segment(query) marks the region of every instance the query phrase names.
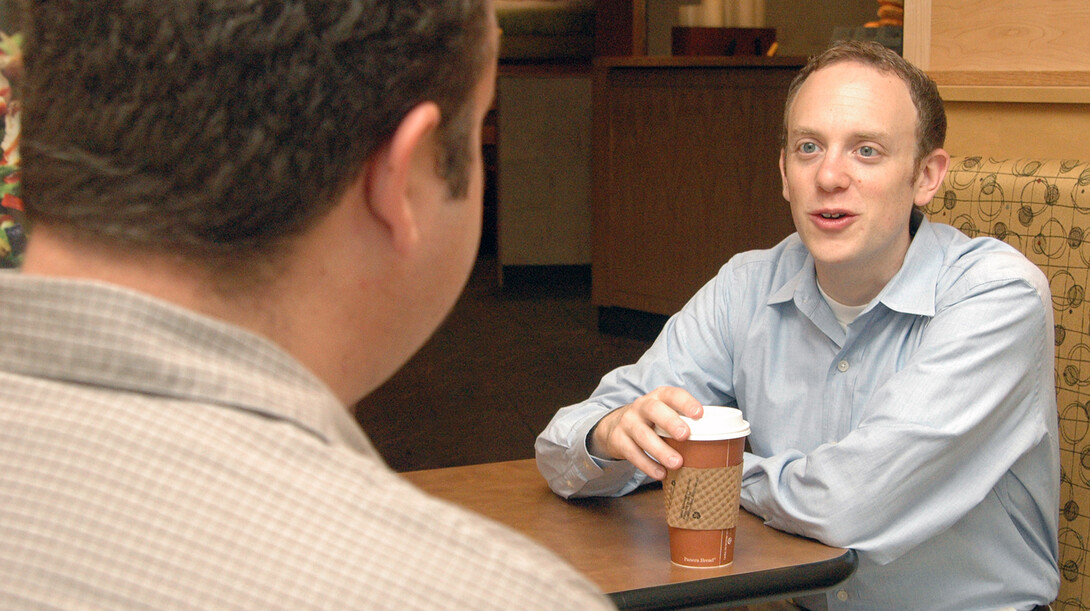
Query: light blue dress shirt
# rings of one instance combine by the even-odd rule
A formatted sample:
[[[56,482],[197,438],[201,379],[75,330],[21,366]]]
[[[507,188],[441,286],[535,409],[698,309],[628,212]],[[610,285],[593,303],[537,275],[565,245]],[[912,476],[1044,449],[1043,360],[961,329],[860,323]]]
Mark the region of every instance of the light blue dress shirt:
[[[651,480],[627,462],[592,458],[586,447],[586,435],[603,415],[662,385],[682,387],[704,404],[738,405],[752,426],[744,465],[742,505],[776,528],[858,551],[859,569],[849,581],[824,597],[829,609],[1021,609],[1050,602],[1058,593],[1059,452],[1054,384],[1052,303],[1043,273],[1010,246],[990,238],[970,239],[952,227],[921,221],[900,271],[845,331],[818,290],[813,260],[796,233],[772,249],[738,254],[669,321],[652,347],[637,363],[610,372],[586,402],[561,409],[536,442],[538,466],[554,491],[562,496],[622,495]]]

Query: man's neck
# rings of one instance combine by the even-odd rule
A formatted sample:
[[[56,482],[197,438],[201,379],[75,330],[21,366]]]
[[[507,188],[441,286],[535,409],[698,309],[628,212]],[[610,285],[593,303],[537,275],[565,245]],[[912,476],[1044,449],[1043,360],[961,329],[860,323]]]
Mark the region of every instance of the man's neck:
[[[832,299],[841,304],[849,307],[865,305],[877,296],[888,282],[889,278],[861,277],[850,277],[851,272],[840,271],[836,269],[817,268],[817,281],[821,289]]]
[[[29,275],[101,281],[134,290],[206,316],[227,322],[267,338],[292,355],[331,387],[347,406],[358,399],[361,380],[342,380],[339,372],[345,355],[337,351],[353,348],[345,336],[343,325],[320,301],[328,301],[329,290],[307,285],[314,275],[274,279],[274,285],[260,285],[226,296],[215,290],[215,279],[207,269],[174,255],[137,252],[78,242],[44,227],[36,227],[29,242],[22,273]],[[282,290],[281,285],[291,285],[291,291]]]
[[[192,310],[224,318],[225,305],[217,305],[209,275],[179,256],[142,252],[134,252],[111,246],[84,242],[43,226],[36,227],[28,246],[22,272],[30,275],[95,280],[129,288]]]
[[[923,219],[923,214],[914,207],[910,221],[908,240],[904,243],[900,258],[896,260],[896,264],[883,268],[879,266],[863,266],[858,263],[839,265],[814,263],[818,283],[826,295],[845,306],[857,306],[866,305],[877,296],[900,270],[916,233]]]

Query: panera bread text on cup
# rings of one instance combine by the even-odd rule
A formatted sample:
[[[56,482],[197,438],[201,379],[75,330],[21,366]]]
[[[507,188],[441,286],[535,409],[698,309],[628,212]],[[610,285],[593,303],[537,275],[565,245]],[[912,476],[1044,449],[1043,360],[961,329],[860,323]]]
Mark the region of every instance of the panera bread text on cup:
[[[705,406],[703,416],[698,419],[682,418],[690,428],[690,438],[685,441],[676,441],[660,428],[655,431],[683,457],[683,466],[676,470],[668,470],[663,485],[672,563],[688,567],[711,568],[731,564],[734,555],[735,525],[739,509],[743,452],[750,428],[739,409],[719,406]]]

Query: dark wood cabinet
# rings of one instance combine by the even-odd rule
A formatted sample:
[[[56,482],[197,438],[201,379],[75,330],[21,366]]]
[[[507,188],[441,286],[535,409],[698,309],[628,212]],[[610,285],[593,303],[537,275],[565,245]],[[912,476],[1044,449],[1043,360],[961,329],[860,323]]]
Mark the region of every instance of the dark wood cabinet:
[[[783,201],[778,159],[783,107],[787,87],[803,63],[799,57],[634,57],[599,59],[596,63],[593,90],[592,254],[593,304],[671,315],[733,255],[746,250],[770,247],[794,231],[787,202]]]

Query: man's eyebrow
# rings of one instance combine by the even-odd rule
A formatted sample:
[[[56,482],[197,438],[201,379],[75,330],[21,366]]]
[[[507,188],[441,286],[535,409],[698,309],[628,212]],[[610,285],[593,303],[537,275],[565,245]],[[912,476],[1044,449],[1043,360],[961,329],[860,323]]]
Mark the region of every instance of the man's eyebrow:
[[[816,130],[805,128],[795,128],[788,131],[789,137],[814,137],[820,135],[818,131]]]
[[[871,131],[858,132],[854,134],[855,140],[866,140],[883,141],[887,140],[890,136],[889,132],[877,130]]]

